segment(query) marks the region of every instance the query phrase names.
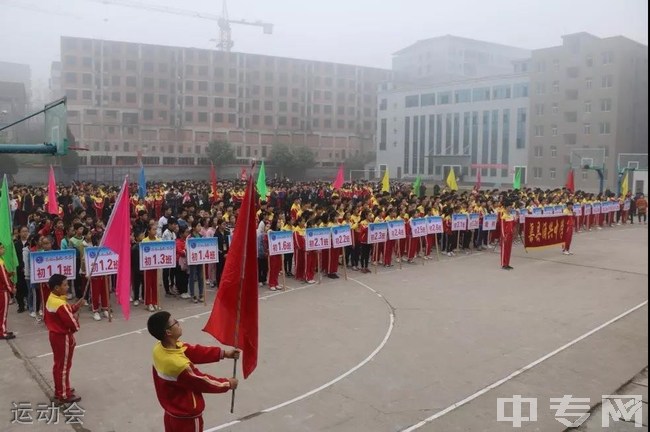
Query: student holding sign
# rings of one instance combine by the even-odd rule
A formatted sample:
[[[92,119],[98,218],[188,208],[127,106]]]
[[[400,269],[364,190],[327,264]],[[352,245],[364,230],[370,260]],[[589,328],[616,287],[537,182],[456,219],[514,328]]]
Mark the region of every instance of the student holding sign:
[[[158,298],[158,269],[143,270],[144,284],[144,301],[146,306],[150,312],[153,312],[160,309]],[[155,224],[149,226],[147,236],[141,241],[143,243],[159,241],[160,239],[156,236],[157,228]]]
[[[500,230],[501,238],[500,236],[501,254],[501,265],[503,270],[511,270],[514,268],[510,264],[510,260],[516,221],[512,214],[512,202],[506,202],[501,215],[500,224]]]
[[[564,242],[562,252],[565,255],[573,255],[570,249],[574,228],[574,218],[573,203],[569,202],[563,212],[567,216],[566,221],[564,236]]]

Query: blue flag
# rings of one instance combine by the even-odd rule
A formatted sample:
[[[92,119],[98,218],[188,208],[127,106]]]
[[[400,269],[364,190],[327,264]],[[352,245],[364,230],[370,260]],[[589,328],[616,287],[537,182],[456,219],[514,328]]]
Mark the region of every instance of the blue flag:
[[[144,199],[146,195],[147,191],[146,184],[146,180],[145,175],[144,166],[141,166],[140,175],[139,173],[138,190],[138,194],[140,199]]]

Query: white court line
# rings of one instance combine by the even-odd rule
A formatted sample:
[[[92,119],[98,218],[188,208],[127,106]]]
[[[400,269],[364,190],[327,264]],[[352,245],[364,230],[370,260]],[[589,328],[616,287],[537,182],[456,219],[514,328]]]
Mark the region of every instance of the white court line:
[[[520,369],[484,388],[460,401],[453,404],[443,410],[438,412],[414,425],[402,430],[401,432],[411,432],[433,421],[466,404],[501,385],[550,358],[581,341],[602,329],[628,315],[646,305],[648,302],[647,300],[634,307],[579,337]]]
[[[347,279],[355,282],[371,291],[385,302],[390,311],[390,322],[386,333],[380,344],[363,360],[355,366],[339,376],[324,384],[308,392],[298,396],[292,399],[262,410],[258,413],[268,413],[307,398],[327,388],[344,379],[362,367],[374,358],[386,344],[392,333],[394,326],[395,317],[393,312],[388,303],[381,294],[369,286],[353,278]],[[237,424],[242,422],[242,420],[235,420],[209,429],[205,429],[204,432],[214,432]]]
[[[84,347],[93,345],[115,339],[134,334],[140,334],[144,331],[147,331],[147,328],[142,328],[136,330],[116,335],[101,339],[78,345],[77,345],[75,349],[79,349]],[[260,300],[264,300],[276,296],[299,290],[305,289],[313,285],[306,285],[280,291],[267,295],[259,297]],[[208,314],[212,311],[208,311],[178,319],[179,323],[189,319],[195,319]],[[42,358],[51,356],[52,352],[41,354],[33,358]]]

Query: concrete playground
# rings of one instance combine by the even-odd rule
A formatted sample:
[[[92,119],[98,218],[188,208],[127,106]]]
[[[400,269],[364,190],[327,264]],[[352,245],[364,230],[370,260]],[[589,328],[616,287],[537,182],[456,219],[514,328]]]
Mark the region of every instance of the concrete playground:
[[[521,245],[514,245],[511,272],[500,269],[498,252],[486,251],[397,266],[366,275],[348,270],[348,280],[323,279],[322,284],[304,285],[290,279],[286,291],[276,292],[260,289],[259,357],[257,370],[237,389],[234,415],[229,413],[230,395],[206,395],[205,430],[242,432],[287,431],[353,431],[357,432],[430,431],[564,431],[548,401],[567,395],[589,399],[592,408],[600,404],[602,395],[613,394],[648,365],[648,226],[635,224],[576,234],[570,256],[561,255],[559,247],[525,253]],[[161,409],[155,396],[151,374],[151,350],[154,340],[145,329],[148,313],[141,307],[132,309],[132,319],[95,322],[84,307],[72,369],[72,383],[82,397],[83,425],[44,424],[33,411],[32,425],[12,423],[12,403],[46,403],[51,393],[51,355],[46,329],[25,314],[17,315],[13,305],[8,324],[18,338],[0,344],[0,431],[41,431],[146,432],[163,430]],[[215,292],[209,292],[207,307],[176,299],[163,299],[162,306],[181,321],[186,342],[214,345],[215,341],[201,330],[208,317]],[[537,398],[537,419],[513,428],[512,422],[497,422],[497,399],[514,397]],[[232,371],[232,360],[199,367],[215,376],[229,376]],[[644,393],[644,421],[647,426],[647,386]]]

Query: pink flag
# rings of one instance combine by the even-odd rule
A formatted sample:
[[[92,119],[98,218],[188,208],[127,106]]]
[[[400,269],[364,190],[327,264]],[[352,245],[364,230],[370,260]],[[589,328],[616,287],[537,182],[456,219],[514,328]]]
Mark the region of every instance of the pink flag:
[[[117,272],[116,297],[118,302],[121,306],[124,317],[128,321],[130,313],[131,260],[131,250],[130,237],[131,227],[129,209],[128,176],[124,180],[122,188],[117,198],[115,206],[111,214],[103,236],[99,246],[107,247],[119,256]]]
[[[343,166],[342,164],[339,168],[337,175],[332,185],[333,190],[334,189],[339,189],[343,186],[344,180]]]
[[[54,171],[52,166],[50,166],[48,186],[48,196],[47,213],[55,215],[59,215],[59,211],[58,204],[56,194],[56,183],[55,178]]]

